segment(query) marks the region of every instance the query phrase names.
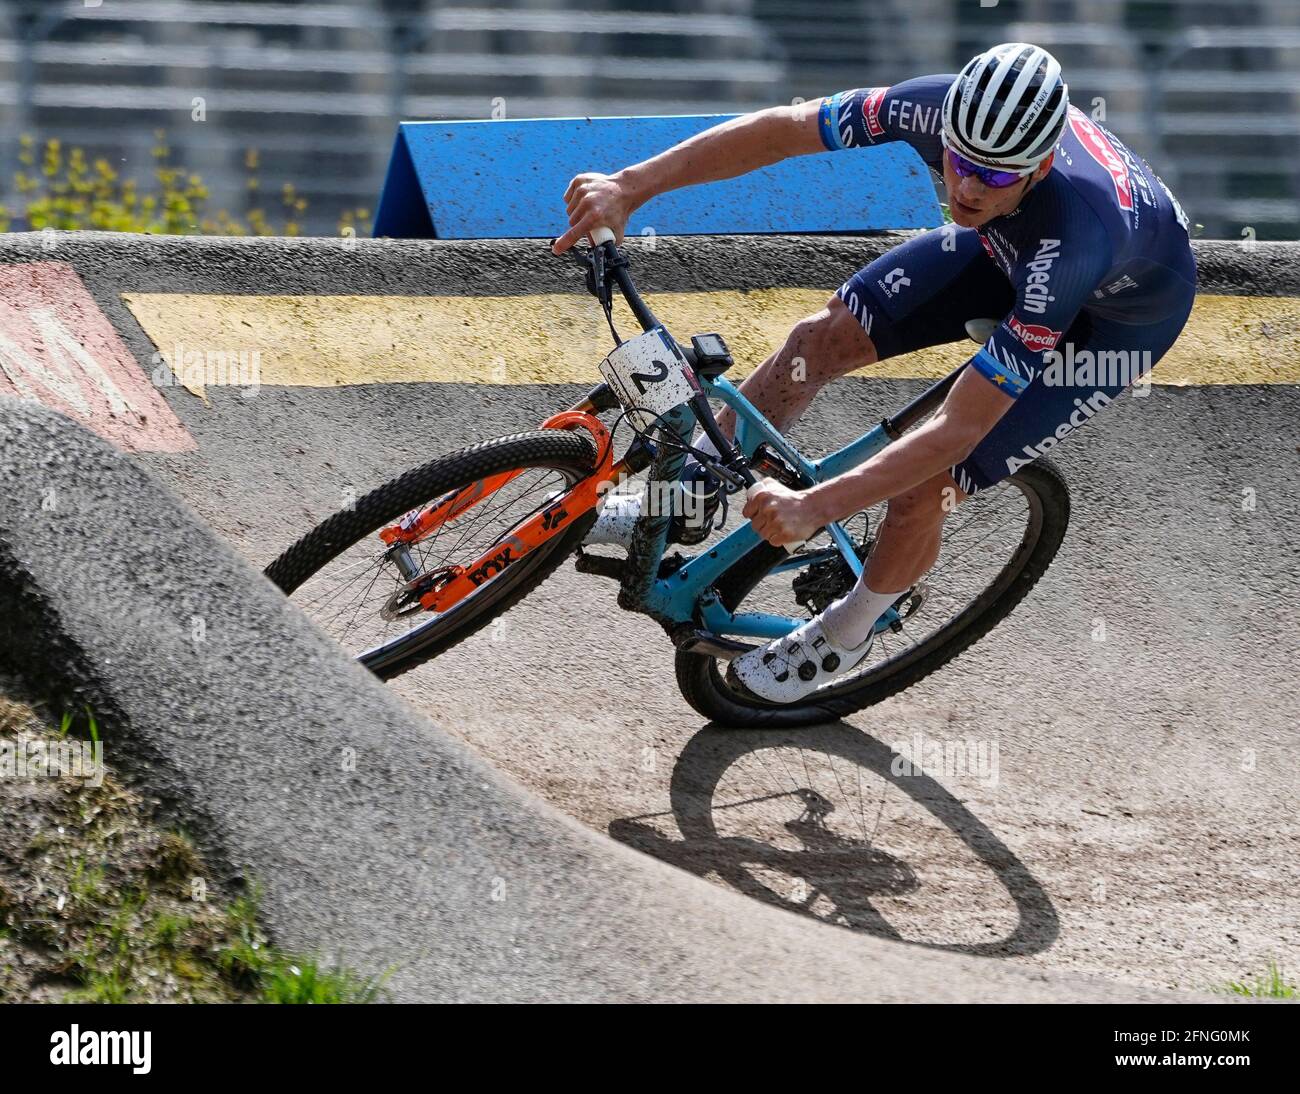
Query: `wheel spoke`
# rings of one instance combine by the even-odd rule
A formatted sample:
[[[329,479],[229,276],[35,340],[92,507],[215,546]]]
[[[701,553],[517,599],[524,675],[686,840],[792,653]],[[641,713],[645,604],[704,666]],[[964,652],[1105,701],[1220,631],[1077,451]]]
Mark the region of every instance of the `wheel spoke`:
[[[861,686],[872,677],[890,670],[904,659],[916,657],[920,647],[932,648],[946,639],[954,620],[989,589],[1003,581],[1031,526],[1032,512],[1023,489],[1010,480],[1006,485],[975,496],[963,504],[960,518],[950,518],[939,561],[924,578],[928,591],[924,605],[895,634],[889,627],[878,633],[875,652],[852,677],[825,686],[815,694],[833,694]],[[796,616],[806,614],[794,601],[793,578],[804,571],[785,571],[762,578],[737,606],[736,611],[769,611]],[[879,528],[876,512],[866,514],[868,527]],[[854,536],[854,545],[862,547],[861,538]]]
[[[378,533],[398,521],[458,494],[478,479],[468,479],[458,486],[431,491],[429,499],[381,522],[319,565],[292,594],[296,604],[353,653],[382,651],[407,638],[414,630],[440,626],[454,611],[457,619],[472,619],[477,609],[468,606],[487,590],[513,584],[534,569],[547,552],[546,544],[530,553],[530,565],[503,569],[445,612],[434,613],[419,609],[413,600],[397,609],[416,608],[396,617],[384,618],[380,611],[407,585],[382,543],[376,550]],[[586,471],[549,463],[520,465],[518,473],[495,492],[439,526],[412,547],[411,556],[421,574],[433,574],[453,565],[468,566],[545,507],[549,495],[567,492]],[[348,536],[356,535],[344,522]]]

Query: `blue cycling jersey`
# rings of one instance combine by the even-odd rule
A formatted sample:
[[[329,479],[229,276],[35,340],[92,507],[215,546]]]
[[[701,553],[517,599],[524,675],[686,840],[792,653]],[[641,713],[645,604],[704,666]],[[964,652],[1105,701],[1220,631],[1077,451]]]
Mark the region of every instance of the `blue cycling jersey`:
[[[1147,164],[1108,131],[1072,106],[1050,172],[1029,190],[1017,209],[977,228],[984,249],[1009,279],[1015,292],[1015,305],[971,364],[1014,397],[1019,395],[1044,367],[1043,356],[1055,348],[1080,311],[1127,325],[1158,324],[1184,307],[1188,285],[1196,280],[1184,214],[1175,198]],[[941,115],[943,99],[955,75],[931,75],[884,87],[843,91],[822,101],[819,116],[821,139],[829,151],[902,140],[910,144],[933,170],[942,171]]]

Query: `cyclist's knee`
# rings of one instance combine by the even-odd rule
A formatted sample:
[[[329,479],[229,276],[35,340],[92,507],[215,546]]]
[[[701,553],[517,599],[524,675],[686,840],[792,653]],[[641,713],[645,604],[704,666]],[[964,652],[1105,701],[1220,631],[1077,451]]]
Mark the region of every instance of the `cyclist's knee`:
[[[787,342],[787,351],[791,359],[803,358],[809,379],[830,379],[871,363],[877,359],[874,345],[854,316],[839,298],[832,298],[825,309],[799,321],[792,330]]]
[[[894,497],[888,502],[887,521],[894,526],[930,526],[941,523],[965,496],[957,487],[949,473],[945,472]]]
[[[826,316],[821,327],[828,357],[836,362],[845,371],[873,363],[879,358],[874,344],[861,324],[839,297],[832,297],[822,315]]]

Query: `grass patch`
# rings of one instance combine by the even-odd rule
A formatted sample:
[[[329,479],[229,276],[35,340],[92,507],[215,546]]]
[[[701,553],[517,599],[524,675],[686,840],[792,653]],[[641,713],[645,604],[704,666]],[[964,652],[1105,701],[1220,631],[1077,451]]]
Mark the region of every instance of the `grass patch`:
[[[1223,993],[1254,998],[1291,999],[1300,998],[1300,987],[1289,981],[1276,961],[1270,961],[1265,971],[1249,981],[1229,981],[1220,988]]]
[[[296,1004],[327,1004],[372,1003],[380,1000],[383,984],[390,973],[375,978],[363,979],[346,969],[323,967],[313,959],[295,961],[279,957],[276,962],[264,972],[260,990],[261,1001],[267,1003]]]
[[[370,979],[313,956],[284,954],[270,944],[258,914],[259,891],[224,892],[192,842],[185,835],[160,828],[140,795],[120,784],[108,768],[100,786],[69,777],[0,778],[0,1001],[361,1003],[380,1000],[388,973]],[[16,744],[66,738],[74,719],[66,715],[55,730],[42,725],[28,709],[0,698],[0,742]],[[82,723],[92,741],[100,740],[100,728],[89,710]]]

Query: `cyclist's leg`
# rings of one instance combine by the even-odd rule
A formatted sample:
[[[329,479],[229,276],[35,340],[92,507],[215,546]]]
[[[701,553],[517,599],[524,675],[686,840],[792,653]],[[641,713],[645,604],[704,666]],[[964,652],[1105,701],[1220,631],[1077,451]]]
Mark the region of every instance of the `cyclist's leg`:
[[[885,519],[877,532],[874,546],[862,576],[848,593],[828,607],[824,616],[825,624],[838,642],[847,647],[857,647],[869,636],[881,614],[918,582],[933,566],[939,555],[944,521],[948,515],[966,496],[947,471],[889,500]]]
[[[876,589],[905,591],[913,585],[933,566],[939,555],[944,520],[967,496],[947,471],[889,500],[885,521],[881,524],[865,574],[868,586]]]
[[[1001,318],[1015,302],[1008,280],[985,253],[975,231],[946,225],[895,247],[852,276],[822,310],[797,323],[784,344],[739,386],[742,392],[778,428],[785,429],[799,417],[826,383],[858,368],[892,356],[966,338],[965,321],[974,318]],[[735,414],[727,408],[718,416],[719,423],[728,437],[733,434]]]
[[[771,702],[793,702],[836,675],[855,670],[872,648],[874,622],[935,561],[942,527],[944,488],[958,489],[946,473],[894,499],[866,572],[849,593],[791,633],[737,657],[728,668],[728,678]],[[947,226],[915,238],[882,256],[846,282],[826,311],[831,316],[851,316],[874,360],[965,339],[967,320],[1003,317],[1015,301],[1009,282],[984,251],[975,231]],[[777,356],[771,388],[763,388],[763,395],[787,414],[795,403],[779,404],[793,358]],[[809,651],[815,652],[822,671],[806,677],[802,663]],[[866,361],[839,361],[839,375]],[[800,410],[816,391],[803,390]],[[746,391],[766,414],[770,409]],[[820,367],[834,371],[835,361]],[[798,675],[790,667],[800,661]]]
[[[828,625],[850,645],[862,640],[886,606],[917,582],[938,559],[945,518],[971,494],[991,486],[1052,447],[1115,399],[1128,385],[1146,374],[1174,343],[1189,315],[1195,290],[1188,283],[1184,302],[1167,321],[1142,327],[1097,320],[1085,314],[1075,320],[1059,348],[1065,367],[1040,373],[1004,417],[966,461],[891,500],[864,575],[855,589],[827,612]]]
[[[739,386],[742,393],[777,428],[784,431],[805,411],[819,390],[830,381],[856,369],[874,363],[878,358],[874,345],[857,320],[838,298],[832,298],[824,308],[797,323],[782,346],[761,363]],[[728,437],[734,434],[736,413],[728,407],[718,413],[718,424]]]
[[[1001,319],[1014,304],[1014,293],[1005,276],[987,255],[975,231],[946,226],[919,237],[885,255],[852,278],[838,294],[868,335],[879,359],[968,338],[965,324],[972,319]],[[947,471],[890,500],[863,577],[846,596],[827,609],[826,623],[848,647],[864,642],[881,613],[908,590],[932,567],[939,554],[944,519],[967,496]]]

